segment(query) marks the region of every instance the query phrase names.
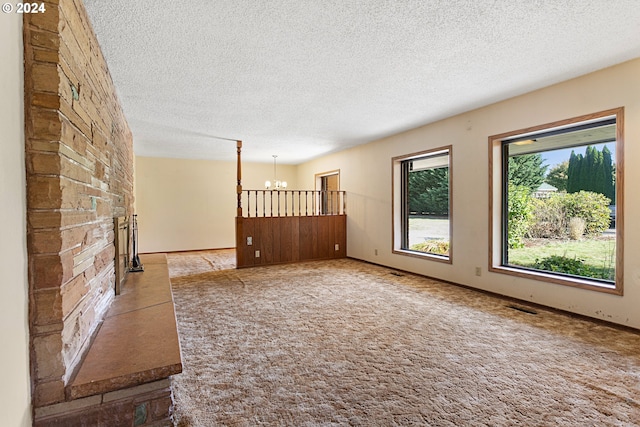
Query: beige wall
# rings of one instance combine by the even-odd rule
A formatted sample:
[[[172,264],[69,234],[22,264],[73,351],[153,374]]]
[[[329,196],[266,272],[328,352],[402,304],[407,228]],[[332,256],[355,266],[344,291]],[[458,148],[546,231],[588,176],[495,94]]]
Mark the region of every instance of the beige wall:
[[[26,200],[24,168],[24,142],[22,32],[22,15],[2,15],[0,28],[0,94],[0,122],[2,149],[0,160],[0,198],[2,205],[0,212],[0,223],[3,227],[2,236],[0,240],[0,266],[3,294],[0,300],[0,342],[2,346],[0,353],[0,364],[3,368],[3,385],[0,391],[0,401],[3,405],[2,416],[2,424],[9,426],[31,426],[30,387],[29,383],[27,273],[26,236]]]
[[[235,247],[236,185],[236,163],[206,160],[194,160],[141,157],[136,157],[135,167],[136,199],[136,212],[138,216],[140,252],[153,252],[227,248]],[[273,178],[273,164],[265,163],[243,163],[243,189],[263,189],[264,181]],[[296,167],[287,165],[277,165],[278,178],[287,181],[290,188],[296,188]]]
[[[347,191],[348,236],[348,256],[411,271],[625,325],[640,328],[640,262],[640,222],[635,220],[640,214],[640,194],[634,187],[640,180],[640,85],[640,58],[632,61],[483,108],[300,165],[298,169],[298,182],[302,187],[313,188],[313,174],[332,169],[341,169],[340,189]],[[625,224],[624,297],[617,296],[487,272],[489,239],[488,230],[488,136],[614,108],[625,106]],[[391,225],[391,158],[449,144],[453,145],[453,265],[392,254]],[[475,276],[476,265],[482,268],[482,277]]]

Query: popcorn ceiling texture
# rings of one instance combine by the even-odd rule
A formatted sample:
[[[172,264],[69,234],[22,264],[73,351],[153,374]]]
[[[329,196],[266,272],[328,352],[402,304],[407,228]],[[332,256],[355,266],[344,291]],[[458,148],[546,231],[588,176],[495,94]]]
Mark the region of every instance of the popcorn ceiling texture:
[[[536,307],[537,316],[510,308],[513,302],[438,281],[348,259],[233,270],[233,251],[206,251],[167,255],[183,354],[183,373],[172,378],[177,426],[246,426],[271,425],[314,426],[342,425],[361,426],[425,425],[436,426],[631,426],[640,424],[640,335]]]
[[[244,140],[244,160],[269,163],[272,154],[279,154],[279,163],[295,163],[441,119],[640,56],[640,9],[636,0],[522,0],[512,1],[336,0],[212,1],[208,0],[176,1],[84,0],[105,55],[134,136],[136,155],[233,160],[236,145],[213,136]]]

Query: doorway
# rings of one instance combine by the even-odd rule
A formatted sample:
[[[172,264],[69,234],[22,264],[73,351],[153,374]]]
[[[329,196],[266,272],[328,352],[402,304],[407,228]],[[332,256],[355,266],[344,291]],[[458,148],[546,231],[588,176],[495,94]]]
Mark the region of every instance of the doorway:
[[[316,190],[319,190],[319,206],[321,215],[335,215],[340,213],[340,197],[338,191],[340,190],[339,179],[340,170],[336,170],[319,174],[316,174]]]

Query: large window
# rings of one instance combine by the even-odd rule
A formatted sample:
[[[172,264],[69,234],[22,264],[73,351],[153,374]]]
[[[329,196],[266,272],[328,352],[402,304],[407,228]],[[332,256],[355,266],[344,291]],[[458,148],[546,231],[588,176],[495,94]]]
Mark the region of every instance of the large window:
[[[451,262],[451,196],[451,147],[445,147],[432,150],[393,158],[394,182],[394,253],[427,257],[441,261]]]
[[[622,161],[622,108],[539,127],[491,137],[491,161],[492,243],[490,268],[495,271],[519,275],[564,284],[622,294]]]

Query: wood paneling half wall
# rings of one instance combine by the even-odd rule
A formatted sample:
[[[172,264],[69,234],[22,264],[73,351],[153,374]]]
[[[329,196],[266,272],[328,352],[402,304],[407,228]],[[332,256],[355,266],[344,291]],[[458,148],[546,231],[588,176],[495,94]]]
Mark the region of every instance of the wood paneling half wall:
[[[237,268],[312,260],[339,258],[346,258],[346,215],[330,215],[328,216],[305,216],[236,218],[236,246]]]

